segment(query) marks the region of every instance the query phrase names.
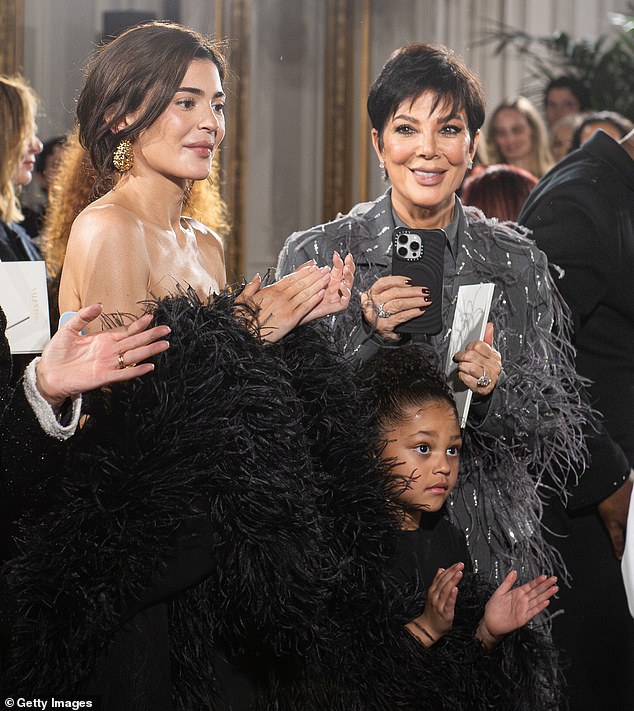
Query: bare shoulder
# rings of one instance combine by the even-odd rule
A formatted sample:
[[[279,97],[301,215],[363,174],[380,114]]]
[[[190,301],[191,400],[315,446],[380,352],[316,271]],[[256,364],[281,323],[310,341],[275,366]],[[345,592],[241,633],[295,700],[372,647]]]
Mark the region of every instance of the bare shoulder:
[[[203,223],[191,217],[183,216],[182,220],[187,227],[193,232],[199,242],[208,247],[223,250],[224,246],[222,239],[215,231]]]
[[[139,301],[147,297],[150,264],[142,225],[135,215],[119,205],[101,201],[96,201],[81,212],[73,224],[68,242],[60,285],[59,302],[61,311],[74,310],[99,300],[103,305],[105,313],[119,311],[127,313],[139,313]]]
[[[135,243],[139,243],[143,233],[142,226],[138,217],[129,210],[117,204],[97,201],[86,208],[80,213],[73,223],[69,238],[68,248],[71,252],[75,249],[93,249],[98,248],[105,243],[117,248],[124,244],[128,249],[133,248]]]

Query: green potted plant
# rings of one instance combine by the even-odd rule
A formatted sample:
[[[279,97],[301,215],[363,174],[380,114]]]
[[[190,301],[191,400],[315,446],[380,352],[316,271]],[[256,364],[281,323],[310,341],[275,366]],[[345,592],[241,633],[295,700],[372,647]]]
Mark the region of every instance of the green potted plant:
[[[549,36],[535,36],[502,24],[484,36],[482,44],[495,43],[495,55],[499,54],[510,47],[526,59],[526,65],[529,72],[529,80],[524,93],[539,104],[544,86],[554,77],[563,74],[575,76],[589,89],[593,110],[614,110],[634,121],[634,4],[629,3],[627,14],[611,13],[610,18],[614,29],[612,33],[601,35],[597,38],[574,40],[567,32],[559,31]]]

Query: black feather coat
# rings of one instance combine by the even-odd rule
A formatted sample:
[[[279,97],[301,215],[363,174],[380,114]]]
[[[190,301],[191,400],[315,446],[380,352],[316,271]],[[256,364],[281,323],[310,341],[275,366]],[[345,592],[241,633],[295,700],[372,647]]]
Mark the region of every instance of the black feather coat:
[[[485,654],[472,638],[487,594],[476,581],[463,583],[455,629],[430,650],[423,649],[404,631],[404,624],[422,610],[422,592],[406,588],[388,574],[397,532],[392,509],[394,493],[380,461],[369,456],[375,436],[371,414],[349,364],[335,353],[316,327],[302,327],[276,344],[264,347],[234,312],[233,295],[223,294],[207,305],[189,294],[156,303],[156,321],[172,326],[171,349],[158,357],[154,374],[95,395],[89,423],[75,440],[63,468],[55,473],[46,514],[22,518],[21,555],[4,566],[2,612],[9,642],[3,678],[5,693],[30,697],[100,695],[102,710],[297,709],[315,710],[448,709],[546,710],[557,702],[557,672],[552,651],[538,631],[520,630],[492,654]]]

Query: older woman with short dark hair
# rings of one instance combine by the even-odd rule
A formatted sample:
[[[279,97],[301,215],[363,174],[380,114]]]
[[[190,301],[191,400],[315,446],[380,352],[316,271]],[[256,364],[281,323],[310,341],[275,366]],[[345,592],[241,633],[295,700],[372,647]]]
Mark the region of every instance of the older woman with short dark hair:
[[[331,319],[335,336],[346,352],[365,360],[381,349],[411,340],[429,343],[443,368],[446,362],[459,287],[493,281],[495,288],[489,323],[484,338],[449,356],[457,363],[461,389],[472,391],[473,401],[466,425],[462,483],[450,506],[451,515],[464,532],[476,569],[497,580],[512,563],[525,578],[555,565],[557,555],[545,548],[540,530],[540,486],[545,482],[561,491],[567,474],[582,469],[584,458],[583,422],[587,412],[581,398],[568,338],[566,312],[548,274],[546,257],[517,226],[486,219],[479,210],[464,206],[456,194],[475,155],[485,114],[483,89],[477,76],[450,50],[438,45],[415,44],[399,48],[391,55],[371,87],[368,102],[373,147],[391,187],[374,201],[357,205],[333,221],[290,235],[279,256],[278,275],[287,274],[310,258],[320,263],[335,250],[353,255],[357,267],[355,291],[349,310]],[[392,235],[398,227],[419,230],[424,240],[430,229],[442,236],[442,287],[434,289],[431,284],[414,285],[404,274],[392,272]],[[402,332],[416,319],[435,309],[440,327],[433,333]]]

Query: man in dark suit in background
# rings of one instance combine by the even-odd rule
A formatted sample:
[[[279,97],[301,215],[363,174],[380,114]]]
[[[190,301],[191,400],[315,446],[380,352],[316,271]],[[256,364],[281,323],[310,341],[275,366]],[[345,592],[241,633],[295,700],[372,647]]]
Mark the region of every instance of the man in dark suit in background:
[[[517,221],[531,229],[538,246],[547,254],[555,281],[572,312],[577,371],[592,381],[589,391],[592,403],[602,415],[605,431],[588,438],[592,460],[565,507],[553,500],[544,510],[544,525],[554,533],[549,540],[560,552],[572,576],[572,589],[562,587],[558,606],[565,611],[553,620],[553,636],[572,662],[568,671],[570,711],[631,708],[634,702],[634,621],[629,614],[619,562],[622,557],[628,506],[632,488],[629,472],[634,466],[634,130],[618,142],[600,130],[577,150],[566,157],[545,175],[531,193]]]

